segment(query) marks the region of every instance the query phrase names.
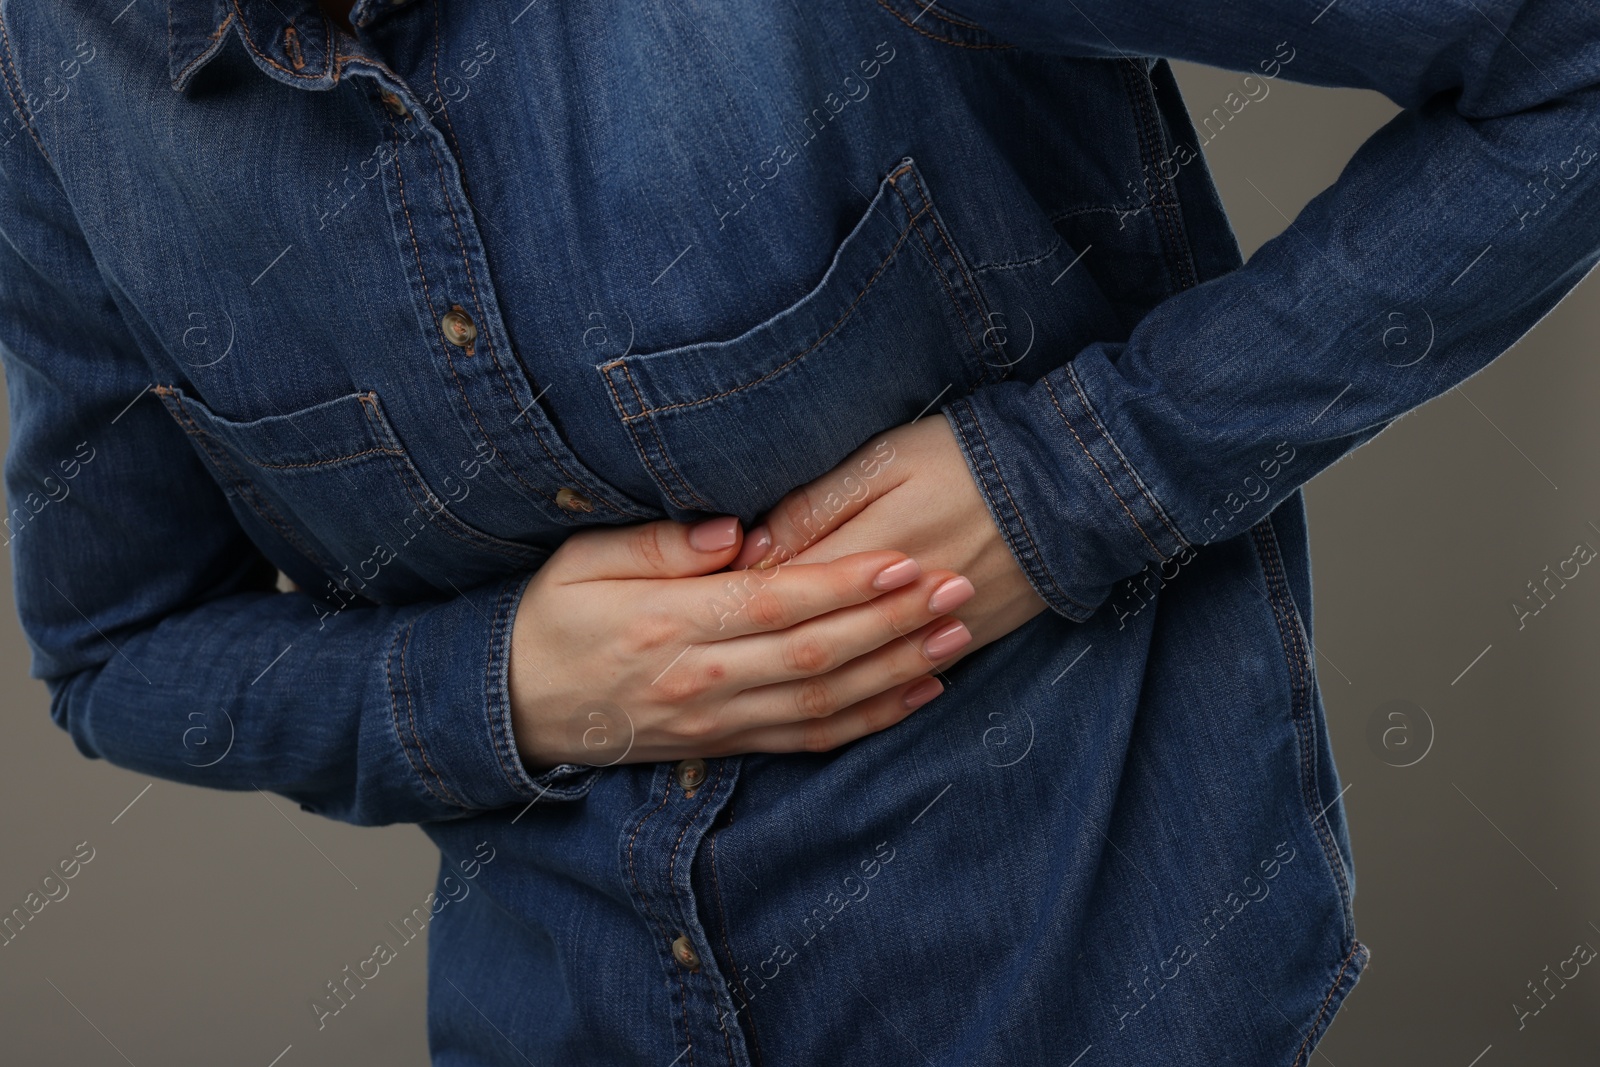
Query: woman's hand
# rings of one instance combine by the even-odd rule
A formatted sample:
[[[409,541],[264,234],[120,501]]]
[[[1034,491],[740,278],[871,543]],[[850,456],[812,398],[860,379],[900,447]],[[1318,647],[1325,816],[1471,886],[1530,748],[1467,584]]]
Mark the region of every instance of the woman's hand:
[[[928,566],[953,570],[975,585],[976,593],[958,614],[975,637],[964,653],[1004,636],[1045,609],[1009,549],[986,506],[948,422],[944,417],[932,417],[880,434],[829,473],[787,495],[749,535],[733,566],[744,567],[821,563],[863,550],[893,548],[907,553]]]
[[[737,520],[729,516],[690,526],[667,522],[581,532],[571,536],[529,580],[514,619],[509,685],[516,745],[529,767],[673,760],[748,752],[823,751],[894,724],[939,694],[944,687],[928,673],[972,639],[962,624],[943,614],[971,597],[971,585],[948,571],[925,572],[898,550],[841,553],[828,562],[718,574],[741,550]]]

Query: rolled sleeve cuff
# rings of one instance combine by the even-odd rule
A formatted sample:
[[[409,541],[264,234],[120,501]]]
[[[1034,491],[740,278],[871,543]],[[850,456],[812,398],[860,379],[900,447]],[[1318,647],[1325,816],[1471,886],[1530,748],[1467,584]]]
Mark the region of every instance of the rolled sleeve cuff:
[[[592,787],[598,768],[565,763],[537,774],[528,773],[514,741],[508,677],[513,620],[527,576],[506,581],[488,583],[420,614],[400,629],[391,644],[386,669],[392,707],[394,735],[421,784],[433,800],[467,814],[533,802],[581,799]]]
[[[1069,363],[1035,383],[1005,382],[987,386],[943,408],[993,517],[1036,592],[1056,612],[1073,621],[1085,622],[1108,597],[1115,582],[1191,548],[1108,432]]]

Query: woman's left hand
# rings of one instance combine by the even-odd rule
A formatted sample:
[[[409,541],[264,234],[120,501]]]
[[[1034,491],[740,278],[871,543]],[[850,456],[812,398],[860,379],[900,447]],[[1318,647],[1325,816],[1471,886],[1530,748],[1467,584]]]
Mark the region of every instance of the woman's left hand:
[[[921,561],[926,569],[948,569],[966,577],[950,580],[949,585],[971,581],[976,594],[952,614],[968,626],[974,639],[963,655],[1016,629],[1047,607],[1030,585],[990,514],[946,418],[936,415],[881,433],[827,474],[785,496],[761,524],[746,535],[745,546],[731,567],[772,566],[786,562],[817,563],[865,550],[895,549]]]

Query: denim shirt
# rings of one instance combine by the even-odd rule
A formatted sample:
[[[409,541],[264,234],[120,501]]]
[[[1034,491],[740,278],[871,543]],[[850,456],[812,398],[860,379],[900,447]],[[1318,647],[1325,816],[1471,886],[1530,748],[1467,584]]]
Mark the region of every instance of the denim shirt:
[[[345,973],[304,976],[305,1042],[336,1026],[404,943],[429,927],[429,1041],[436,1064],[1200,1064],[1303,1064],[1368,958],[1352,924],[1353,871],[1313,655],[1302,482],[1504,351],[1580,279],[1600,252],[1600,9],[1590,0],[1360,0],[1200,4],[1155,0],[823,0],[815,4],[359,1],[349,36],[304,0],[55,1],[0,4],[0,333],[12,413],[6,526],[23,622],[56,719],[85,755],[196,786],[275,791],[324,816],[360,824],[418,822],[443,851],[437,887],[412,917],[349,934]],[[999,529],[1049,611],[948,671],[948,693],[900,725],[834,752],[528,771],[516,755],[506,689],[511,619],[527,576],[575,529],[732,513],[748,521],[883,431],[928,413],[947,417]],[[1376,89],[1404,107],[1280,236],[1242,265],[1202,155],[1278,79]],[[1236,87],[1192,124],[1164,59],[1175,56],[1239,71]]]

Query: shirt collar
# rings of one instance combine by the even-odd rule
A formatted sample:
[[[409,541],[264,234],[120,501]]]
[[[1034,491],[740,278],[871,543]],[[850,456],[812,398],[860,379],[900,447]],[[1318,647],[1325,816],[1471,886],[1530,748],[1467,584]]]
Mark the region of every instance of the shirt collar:
[[[258,67],[276,80],[310,89],[325,89],[338,80],[338,29],[308,0],[168,0],[169,62],[172,88],[180,91],[224,47],[230,35],[236,36]],[[388,15],[410,6],[418,0],[358,0],[351,14],[351,23],[362,29]]]

